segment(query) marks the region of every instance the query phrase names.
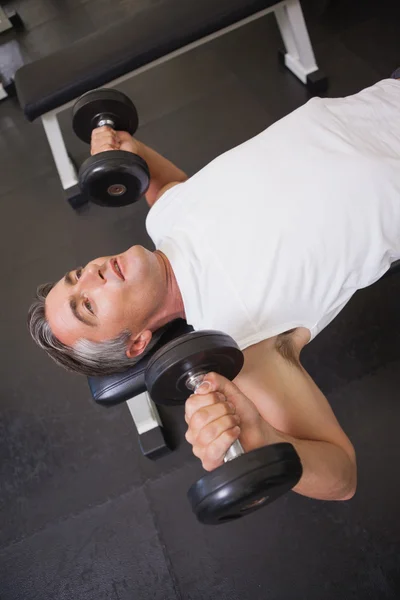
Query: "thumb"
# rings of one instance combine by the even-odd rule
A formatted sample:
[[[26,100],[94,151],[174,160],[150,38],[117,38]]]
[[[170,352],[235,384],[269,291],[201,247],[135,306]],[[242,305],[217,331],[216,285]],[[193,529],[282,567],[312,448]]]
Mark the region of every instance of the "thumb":
[[[216,373],[210,373],[205,376],[204,381],[207,381],[211,386],[211,391],[219,392],[225,397],[227,401],[231,402],[235,407],[240,417],[243,413],[248,413],[250,407],[257,412],[254,405],[239,389],[233,382],[223,376]]]
[[[131,134],[125,131],[117,130],[115,132],[119,140],[119,141],[123,142],[128,141],[132,141],[133,138]]]

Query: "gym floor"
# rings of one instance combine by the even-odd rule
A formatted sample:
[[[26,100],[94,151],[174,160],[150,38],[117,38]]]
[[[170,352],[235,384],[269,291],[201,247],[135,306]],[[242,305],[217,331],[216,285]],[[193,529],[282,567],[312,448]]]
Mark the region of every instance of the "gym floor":
[[[203,472],[184,439],[183,407],[161,408],[160,413],[175,451],[153,463],[141,455],[133,422],[125,405],[106,410],[92,403],[86,379],[61,371],[31,343],[25,326],[26,312],[37,284],[60,277],[66,270],[99,255],[118,253],[134,243],[152,247],[145,231],[146,203],[115,210],[93,207],[78,216],[65,201],[41,124],[26,122],[14,100],[0,103],[0,251],[2,256],[0,474],[0,600],[214,600],[300,600],[393,600],[400,595],[400,448],[398,431],[400,422],[399,384],[400,380],[400,275],[391,276],[356,294],[344,311],[303,353],[304,364],[329,399],[358,453],[359,485],[354,500],[329,504],[290,494],[268,508],[239,521],[213,528],[197,524],[186,500],[186,490]],[[277,63],[279,37],[273,16],[269,16],[134,79],[122,87],[136,102],[142,122],[138,136],[192,174],[212,158],[253,135],[308,100],[303,86]],[[319,64],[330,77],[330,96],[352,94],[391,73],[400,63],[400,9],[397,0],[307,1],[303,4]],[[26,59],[33,59],[58,49],[135,10],[129,0],[70,0],[60,3],[49,0],[8,1],[7,8],[18,8],[28,30],[18,36]],[[76,161],[83,161],[89,150],[72,135],[69,113],[61,116],[69,148]],[[243,219],[245,223],[247,202],[243,198]]]

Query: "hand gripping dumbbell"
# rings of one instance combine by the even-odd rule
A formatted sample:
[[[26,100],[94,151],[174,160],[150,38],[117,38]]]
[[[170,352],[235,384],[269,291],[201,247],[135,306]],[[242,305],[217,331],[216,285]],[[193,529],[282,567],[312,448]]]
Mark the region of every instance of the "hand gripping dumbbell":
[[[302,474],[302,467],[300,459],[293,445],[289,443],[278,443],[256,449],[245,453],[238,439],[228,450],[225,456],[223,465],[208,473],[191,486],[188,492],[188,497],[193,510],[199,521],[205,524],[218,524],[240,518],[272,502],[297,484]],[[234,340],[229,336],[221,332],[209,330],[186,334],[170,342],[156,352],[149,362],[145,374],[146,387],[155,403],[162,404],[182,404],[201,384],[206,374],[214,371],[232,380],[239,374],[244,362],[244,357]]]
[[[149,169],[146,162],[139,156],[130,152],[118,150],[101,152],[87,159],[82,165],[79,171],[79,183],[82,193],[88,196],[93,202],[102,206],[109,206],[118,207],[133,203],[140,199],[145,193],[149,187],[150,177]],[[72,122],[74,131],[81,140],[87,143],[91,142],[92,131],[98,127],[107,126],[117,131],[125,131],[133,135],[138,128],[138,117],[136,109],[131,100],[123,93],[113,89],[99,89],[89,92],[80,97],[73,107]]]

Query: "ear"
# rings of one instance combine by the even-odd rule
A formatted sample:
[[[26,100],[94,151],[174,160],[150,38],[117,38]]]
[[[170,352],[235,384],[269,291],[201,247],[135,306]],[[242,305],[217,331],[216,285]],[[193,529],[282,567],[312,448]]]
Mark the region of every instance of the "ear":
[[[152,338],[152,332],[149,330],[145,330],[139,335],[134,337],[132,336],[128,343],[128,348],[127,346],[126,354],[128,358],[134,358],[139,356],[143,353],[150,342]]]

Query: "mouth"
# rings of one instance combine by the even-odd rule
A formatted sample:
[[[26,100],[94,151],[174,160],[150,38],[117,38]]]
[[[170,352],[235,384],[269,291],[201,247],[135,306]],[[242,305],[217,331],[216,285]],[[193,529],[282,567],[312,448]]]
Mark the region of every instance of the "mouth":
[[[117,276],[122,280],[125,281],[125,277],[124,276],[120,265],[117,259],[118,258],[112,258],[110,262],[112,269]]]

